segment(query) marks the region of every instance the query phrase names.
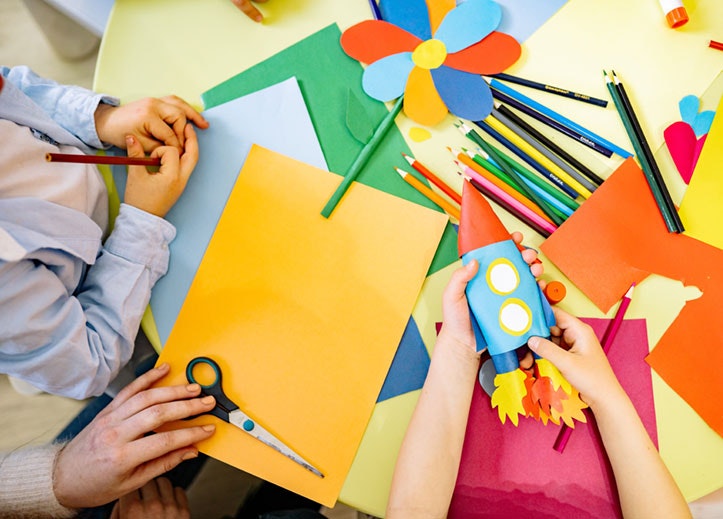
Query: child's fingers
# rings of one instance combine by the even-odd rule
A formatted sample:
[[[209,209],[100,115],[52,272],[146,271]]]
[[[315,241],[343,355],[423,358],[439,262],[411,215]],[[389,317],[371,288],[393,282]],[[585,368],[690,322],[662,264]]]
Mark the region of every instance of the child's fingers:
[[[443,296],[443,298],[449,302],[456,301],[465,296],[465,291],[467,283],[476,275],[479,265],[476,260],[472,260],[465,266],[456,270],[452,275]]]
[[[532,336],[528,341],[528,345],[531,350],[539,356],[548,360],[561,371],[565,371],[568,366],[569,358],[571,354],[552,342],[546,339],[536,336]]]

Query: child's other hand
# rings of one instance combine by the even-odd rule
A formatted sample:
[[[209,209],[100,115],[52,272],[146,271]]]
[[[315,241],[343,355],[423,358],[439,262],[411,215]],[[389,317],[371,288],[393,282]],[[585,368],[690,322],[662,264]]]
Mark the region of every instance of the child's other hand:
[[[600,403],[623,391],[592,328],[575,317],[558,308],[553,307],[557,325],[550,328],[553,342],[539,337],[531,337],[527,343],[531,350],[555,365],[566,379],[579,391],[581,396],[594,412]],[[571,347],[567,351],[558,345],[561,341]]]
[[[198,160],[198,144],[195,132],[192,125],[186,125],[184,133],[184,152],[179,156],[178,150],[171,146],[162,146],[153,150],[150,157],[160,157],[161,165],[158,172],[151,172],[143,166],[129,166],[124,201],[127,204],[160,217],[164,217],[181,195]],[[144,157],[143,148],[135,137],[128,135],[127,140],[128,157]]]
[[[177,96],[168,96],[161,98],[147,98],[116,107],[100,103],[95,113],[96,131],[101,141],[125,149],[127,135],[133,135],[147,153],[161,146],[173,146],[182,154],[185,144],[185,128],[189,121],[203,129],[208,128],[208,122],[186,102]]]
[[[263,20],[263,16],[261,12],[254,6],[250,0],[231,0],[232,3],[251,19],[256,22],[260,22]],[[253,0],[259,2],[265,2],[268,0]]]

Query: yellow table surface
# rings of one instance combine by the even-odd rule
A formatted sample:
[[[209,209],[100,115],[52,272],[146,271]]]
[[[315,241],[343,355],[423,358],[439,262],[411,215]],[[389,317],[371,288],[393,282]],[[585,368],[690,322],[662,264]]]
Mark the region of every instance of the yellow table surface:
[[[719,0],[685,0],[691,21],[679,31],[667,28],[656,0],[591,2],[584,0],[571,0],[523,44],[522,58],[507,72],[601,98],[609,98],[602,79],[602,69],[615,69],[627,85],[653,150],[661,147],[664,127],[679,119],[677,100],[688,94],[702,96],[708,92],[702,109],[715,109],[721,91],[716,80],[723,68],[723,52],[707,48],[709,39],[723,39],[723,3]],[[235,74],[271,56],[295,42],[336,21],[342,30],[361,20],[371,18],[367,0],[272,0],[259,6],[267,16],[263,24],[252,23],[228,0],[116,0],[101,46],[96,71],[94,90],[118,96],[125,102],[148,96],[179,95],[200,108],[200,94]],[[695,500],[723,486],[723,441],[660,378],[654,375],[654,393],[661,453],[688,500]],[[414,392],[377,404],[339,499],[343,502],[373,515],[383,516],[396,454],[419,392]],[[647,318],[651,348],[689,298],[696,297],[694,288],[653,275],[639,287],[627,316]],[[462,186],[446,146],[469,146],[469,142],[454,128],[452,115],[430,131],[431,137],[418,143],[418,126],[402,115],[396,121],[415,156],[452,186]],[[627,149],[632,148],[612,104],[605,109],[527,89],[523,92]],[[414,314],[428,349],[434,345],[434,323],[441,320],[441,292],[456,264],[428,277]],[[569,294],[560,306],[580,316],[602,317],[602,313],[547,260],[545,277],[565,281]],[[541,129],[605,178],[622,160],[618,157],[607,159],[582,147],[572,148],[564,138]],[[679,202],[685,187],[662,149],[657,154],[674,199]],[[499,214],[510,230],[522,230],[530,246],[539,246],[542,238],[500,209]]]

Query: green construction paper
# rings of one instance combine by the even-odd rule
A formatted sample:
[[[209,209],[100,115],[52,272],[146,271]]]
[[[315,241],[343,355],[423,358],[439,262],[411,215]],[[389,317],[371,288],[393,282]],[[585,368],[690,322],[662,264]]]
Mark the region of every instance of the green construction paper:
[[[371,138],[375,130],[373,122],[360,101],[350,88],[348,97],[346,117],[346,126],[354,137],[361,143],[366,144]]]
[[[350,90],[356,96],[372,121],[381,121],[389,111],[384,104],[369,97],[361,88],[362,66],[343,52],[340,43],[341,32],[337,24],[332,24],[258,64],[232,77],[202,94],[201,98],[206,109],[267,87],[292,77],[297,78],[330,171],[343,176],[364,146],[351,134],[346,125],[346,115]],[[404,182],[395,172],[394,167],[407,168],[408,164],[402,155],[412,153],[398,128],[394,124],[356,179],[359,182],[441,212],[437,206]],[[448,224],[429,270],[431,274],[457,260],[456,233],[452,225]]]

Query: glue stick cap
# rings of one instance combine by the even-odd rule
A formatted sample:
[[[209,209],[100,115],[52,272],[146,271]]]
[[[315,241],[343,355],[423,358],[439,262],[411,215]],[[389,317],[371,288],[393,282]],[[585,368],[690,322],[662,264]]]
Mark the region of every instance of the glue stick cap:
[[[666,19],[668,23],[671,28],[677,28],[683,25],[688,22],[689,18],[685,7],[681,6],[671,10],[666,15]]]

